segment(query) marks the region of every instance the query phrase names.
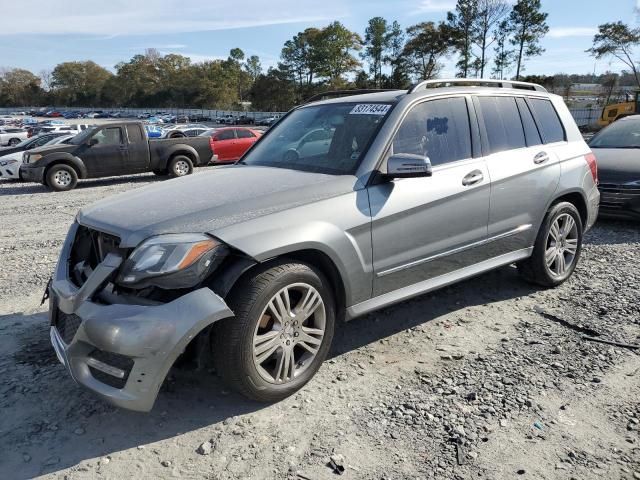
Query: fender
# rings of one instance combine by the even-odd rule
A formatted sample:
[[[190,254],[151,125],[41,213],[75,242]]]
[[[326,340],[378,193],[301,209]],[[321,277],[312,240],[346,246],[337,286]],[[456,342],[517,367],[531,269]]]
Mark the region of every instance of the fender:
[[[168,162],[170,158],[178,154],[185,154],[195,159],[194,166],[201,165],[199,153],[192,146],[185,144],[176,144],[167,148],[163,153],[161,159],[164,166],[168,166]]]
[[[38,167],[47,167],[52,164],[57,163],[65,163],[74,167],[78,173],[78,177],[81,179],[87,178],[87,170],[85,165],[81,158],[75,156],[69,153],[63,152],[56,152],[45,156],[36,162]]]

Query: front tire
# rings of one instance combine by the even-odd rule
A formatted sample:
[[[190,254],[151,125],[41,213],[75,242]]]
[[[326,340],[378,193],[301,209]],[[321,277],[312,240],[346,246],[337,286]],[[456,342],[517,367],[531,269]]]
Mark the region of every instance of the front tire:
[[[46,174],[46,185],[54,191],[67,191],[73,189],[77,184],[78,179],[76,171],[72,167],[62,164],[55,165],[48,170]]]
[[[235,317],[223,320],[216,327],[213,353],[217,370],[225,383],[238,392],[252,399],[265,402],[279,401],[291,395],[301,388],[313,377],[328,354],[333,337],[335,322],[335,307],[333,295],[328,283],[322,274],[306,264],[286,262],[263,268],[241,280],[227,300],[230,307],[235,313]]]
[[[528,259],[518,264],[518,269],[521,275],[528,281],[546,287],[554,287],[566,281],[573,273],[580,257],[583,235],[583,224],[579,213],[575,206],[567,201],[553,205],[545,217],[537,237],[532,256]]]
[[[178,155],[171,160],[169,164],[168,169],[169,173],[174,177],[180,177],[188,175],[193,172],[193,164],[189,158],[182,155]]]

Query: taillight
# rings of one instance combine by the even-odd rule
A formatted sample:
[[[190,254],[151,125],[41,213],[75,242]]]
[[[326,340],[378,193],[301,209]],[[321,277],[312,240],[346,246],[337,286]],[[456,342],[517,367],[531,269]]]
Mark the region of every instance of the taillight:
[[[585,154],[585,159],[589,167],[594,181],[597,186],[598,182],[598,173],[596,157],[592,152],[591,152],[586,155]]]
[[[211,135],[209,138],[209,143],[211,152],[214,153],[214,143],[213,138]]]

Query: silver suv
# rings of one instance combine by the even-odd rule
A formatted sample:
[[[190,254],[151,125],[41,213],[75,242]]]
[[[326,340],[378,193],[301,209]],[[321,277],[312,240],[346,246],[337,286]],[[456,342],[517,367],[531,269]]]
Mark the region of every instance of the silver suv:
[[[150,410],[168,370],[181,354],[211,355],[223,380],[240,393],[260,401],[277,401],[300,389],[316,372],[329,351],[335,324],[513,262],[526,279],[548,288],[560,284],[572,274],[579,259],[583,234],[597,218],[599,198],[595,160],[562,100],[537,85],[513,82],[441,80],[422,82],[409,90],[368,93],[312,102],[292,110],[273,127],[235,165],[161,183],[108,198],[81,210],[70,230],[50,287],[51,340],[58,356],[75,380],[106,400],[127,409]]]

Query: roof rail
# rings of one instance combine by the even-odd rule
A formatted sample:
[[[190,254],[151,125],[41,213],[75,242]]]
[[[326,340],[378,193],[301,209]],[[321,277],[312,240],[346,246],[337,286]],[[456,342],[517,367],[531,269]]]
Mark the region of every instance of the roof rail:
[[[430,88],[435,88],[452,87],[460,85],[485,87],[504,88],[508,88],[546,92],[546,88],[537,84],[527,82],[503,80],[483,79],[470,79],[456,78],[454,79],[443,79],[425,80],[414,85],[409,89],[408,93],[412,93]]]
[[[371,93],[383,92],[388,91],[395,91],[399,89],[353,89],[351,90],[340,90],[328,91],[316,94],[309,98],[304,102],[305,104],[329,98],[336,98],[344,96],[359,95]]]

